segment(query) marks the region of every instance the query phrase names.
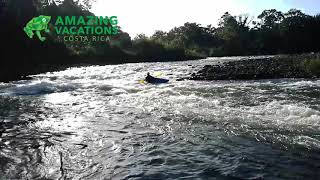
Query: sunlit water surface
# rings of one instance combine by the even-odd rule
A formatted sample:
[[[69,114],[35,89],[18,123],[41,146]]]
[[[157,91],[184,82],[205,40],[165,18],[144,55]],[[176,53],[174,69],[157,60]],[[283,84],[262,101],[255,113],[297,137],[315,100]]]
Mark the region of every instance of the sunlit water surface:
[[[146,63],[72,68],[64,71],[37,75],[34,80],[13,82],[8,84],[0,84],[0,179],[153,179],[236,179],[241,178],[250,179],[320,179],[320,80],[288,79],[252,81],[178,81],[174,80],[197,70],[205,64],[212,64],[220,61],[237,60],[239,58],[213,58],[199,61],[155,63]],[[171,80],[169,84],[155,85],[138,83],[148,71],[157,73]]]

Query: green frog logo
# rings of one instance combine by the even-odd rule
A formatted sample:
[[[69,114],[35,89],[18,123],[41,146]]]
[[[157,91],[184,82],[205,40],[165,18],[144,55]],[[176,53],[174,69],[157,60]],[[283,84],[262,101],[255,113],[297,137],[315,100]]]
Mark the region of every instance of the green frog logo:
[[[46,40],[46,38],[41,36],[41,31],[46,31],[44,32],[49,33],[48,25],[51,19],[51,17],[49,16],[39,15],[41,16],[36,17],[29,21],[25,27],[24,26],[24,31],[28,36],[29,38],[33,38],[34,34],[35,33],[39,39],[42,42]]]

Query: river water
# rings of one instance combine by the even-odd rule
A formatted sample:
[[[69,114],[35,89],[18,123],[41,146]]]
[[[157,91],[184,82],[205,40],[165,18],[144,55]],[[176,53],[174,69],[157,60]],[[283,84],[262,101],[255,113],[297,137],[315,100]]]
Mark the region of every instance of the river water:
[[[237,58],[214,58],[197,61],[129,64],[72,68],[58,72],[35,75],[34,79],[0,84],[0,179],[216,179],[320,179],[320,80],[288,79],[245,81],[178,81],[174,80],[197,70],[205,64],[214,64],[218,62],[241,59]],[[148,71],[159,74],[171,80],[168,84],[154,85],[138,83]]]

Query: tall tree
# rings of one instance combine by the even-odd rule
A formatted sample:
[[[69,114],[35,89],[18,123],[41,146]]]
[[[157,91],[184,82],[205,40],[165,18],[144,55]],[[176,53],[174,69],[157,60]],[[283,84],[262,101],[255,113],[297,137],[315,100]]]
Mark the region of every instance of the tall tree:
[[[261,21],[262,28],[267,28],[271,29],[275,27],[274,26],[281,24],[280,23],[284,18],[284,16],[282,12],[275,9],[271,9],[269,10],[264,10],[258,17]]]
[[[223,46],[223,52],[224,50],[225,54],[234,55],[240,55],[242,50],[240,39],[239,26],[238,21],[237,23],[236,17],[231,15],[227,12],[221,17],[221,19],[219,21],[217,32],[218,37],[224,41]]]

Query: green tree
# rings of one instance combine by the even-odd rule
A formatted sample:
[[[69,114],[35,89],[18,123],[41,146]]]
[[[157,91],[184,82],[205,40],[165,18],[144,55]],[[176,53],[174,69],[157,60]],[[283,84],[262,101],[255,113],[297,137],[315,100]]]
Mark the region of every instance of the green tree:
[[[312,42],[312,37],[310,33],[311,32],[306,31],[310,25],[312,17],[307,15],[296,9],[292,9],[288,11],[288,12],[284,14],[284,18],[280,25],[281,36],[283,37],[283,49],[285,53],[299,53],[307,51],[310,51],[312,47],[311,46],[310,42]]]
[[[217,31],[217,36],[221,39],[223,40],[223,50],[225,55],[240,55],[242,50],[240,38],[240,31],[239,33],[240,28],[235,16],[233,16],[227,12],[220,18]]]
[[[268,10],[264,10],[258,17],[261,21],[260,23],[262,28],[267,28],[271,29],[280,24],[280,23],[284,18],[284,16],[282,12],[275,9],[272,9]]]
[[[258,25],[256,33],[255,32],[256,38],[256,42],[258,47],[258,51],[262,54],[274,54],[281,53],[283,39],[280,32],[280,24],[282,21],[284,17],[283,13],[274,9],[270,9],[272,10],[265,10],[257,17],[260,19],[260,23]]]

